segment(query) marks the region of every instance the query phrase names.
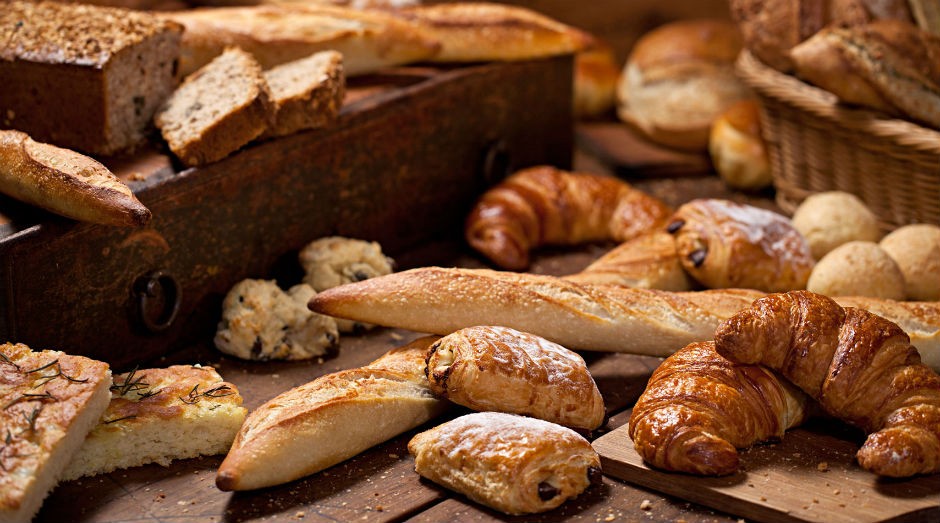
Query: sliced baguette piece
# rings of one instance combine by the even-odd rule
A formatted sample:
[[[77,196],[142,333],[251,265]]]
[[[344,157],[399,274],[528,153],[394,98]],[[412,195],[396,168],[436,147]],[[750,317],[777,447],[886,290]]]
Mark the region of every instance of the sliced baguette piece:
[[[226,453],[247,414],[238,390],[233,384],[225,382],[212,367],[179,365],[166,368],[137,370],[115,376],[109,406],[62,474],[63,481],[110,472],[114,470],[152,463],[168,466],[172,460]]]
[[[0,451],[0,523],[21,523],[30,521],[39,509],[44,498],[57,482],[61,473],[108,405],[108,389],[111,384],[111,371],[106,363],[51,350],[33,351],[26,345],[6,343],[0,346]]]
[[[321,471],[428,421],[442,412],[448,403],[433,396],[425,378],[422,384],[411,371],[400,372],[376,367],[364,367],[329,374],[287,391],[265,403],[249,415],[217,473],[216,484],[223,491],[251,490],[285,483]],[[392,366],[413,360],[412,356],[422,351],[420,346],[412,345],[411,350],[387,360]],[[424,337],[420,342],[429,346],[436,337]],[[381,359],[371,365],[382,364]]]
[[[0,192],[17,199],[60,215],[82,221],[121,226],[143,226],[151,220],[151,213],[133,194],[130,189],[103,165],[95,160],[74,151],[35,141],[23,132],[12,130],[0,130]]]
[[[310,309],[322,314],[422,332],[445,335],[463,328],[479,325],[504,326],[543,337],[573,350],[623,352],[665,357],[692,342],[710,340],[719,324],[765,294],[754,290],[731,289],[694,292],[671,292],[606,285],[581,285],[553,276],[471,269],[425,267],[379,277],[326,290],[310,300]],[[875,309],[906,331],[926,364],[940,370],[940,302],[894,302],[872,298],[851,298],[852,306]]]
[[[263,73],[270,92],[275,112],[274,121],[261,137],[272,137],[289,135],[302,130],[326,126],[332,123],[338,115],[345,93],[345,78],[342,55],[334,51],[322,51],[305,58],[277,66]]]
[[[237,46],[252,54],[265,69],[305,57],[318,51],[334,50],[343,54],[345,71],[348,76],[372,72],[385,67],[424,60],[437,53],[439,46],[437,42],[424,36],[410,23],[381,10],[361,10],[334,6],[291,4],[189,10],[164,13],[166,17],[185,26],[180,67],[184,74],[194,71],[218,55],[228,46]]]
[[[588,34],[526,8],[495,3],[475,2],[460,2],[426,6],[422,5],[395,11],[399,16],[415,23],[427,38],[440,42],[442,50],[430,59],[438,62],[512,61],[575,53],[588,47],[592,39]]]

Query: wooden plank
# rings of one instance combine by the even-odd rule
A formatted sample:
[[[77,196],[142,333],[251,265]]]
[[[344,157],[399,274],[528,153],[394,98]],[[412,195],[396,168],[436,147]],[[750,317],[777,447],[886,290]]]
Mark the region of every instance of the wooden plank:
[[[831,421],[827,423],[817,423],[788,432],[780,443],[756,446],[741,453],[743,471],[728,477],[702,477],[654,470],[645,465],[635,450],[626,425],[594,441],[593,445],[601,455],[605,474],[743,517],[760,521],[790,523],[798,522],[855,523],[893,521],[936,521],[940,516],[940,476],[935,475],[904,480],[881,479],[859,467],[855,462],[859,434],[846,431]]]

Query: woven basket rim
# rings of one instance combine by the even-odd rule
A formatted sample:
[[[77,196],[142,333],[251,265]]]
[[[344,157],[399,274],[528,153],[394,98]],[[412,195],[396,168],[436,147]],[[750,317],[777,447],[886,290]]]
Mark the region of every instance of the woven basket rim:
[[[761,96],[772,98],[788,105],[793,106],[831,124],[868,134],[898,146],[940,155],[940,132],[927,128],[906,120],[890,118],[870,110],[847,106],[839,103],[835,95],[829,92],[808,84],[794,76],[780,72],[764,64],[745,49],[739,56],[736,63],[736,70],[739,77]]]

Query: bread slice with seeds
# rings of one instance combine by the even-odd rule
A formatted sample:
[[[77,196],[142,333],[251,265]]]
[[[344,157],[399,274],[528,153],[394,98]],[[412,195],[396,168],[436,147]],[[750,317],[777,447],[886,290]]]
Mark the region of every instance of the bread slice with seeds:
[[[72,456],[108,405],[108,388],[111,384],[111,373],[106,363],[51,350],[33,351],[26,345],[6,343],[0,346],[0,523],[20,523],[31,520]]]
[[[274,120],[270,128],[264,133],[264,137],[272,137],[289,135],[303,130],[327,126],[336,120],[345,94],[345,78],[342,55],[335,51],[323,51],[302,59],[277,66],[265,72],[264,76],[271,93],[274,109]]]
[[[263,133],[268,128],[272,111],[271,97],[261,67],[251,55],[237,48],[227,48],[223,53],[185,79],[181,86],[172,94],[155,116],[155,123],[174,154],[187,166],[202,165],[223,159]]]
[[[172,460],[227,453],[247,413],[238,390],[233,384],[225,382],[214,368],[182,365],[165,368],[134,371],[115,376],[109,406],[61,476],[64,481],[150,463],[168,466]]]

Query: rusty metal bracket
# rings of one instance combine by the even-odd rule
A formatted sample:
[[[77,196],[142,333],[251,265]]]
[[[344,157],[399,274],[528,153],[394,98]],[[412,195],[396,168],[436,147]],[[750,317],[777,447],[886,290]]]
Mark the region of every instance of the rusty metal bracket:
[[[155,270],[140,277],[135,281],[133,291],[135,298],[137,320],[149,333],[156,334],[163,332],[170,328],[174,322],[178,314],[182,300],[182,289],[177,280],[170,274],[163,270]]]

